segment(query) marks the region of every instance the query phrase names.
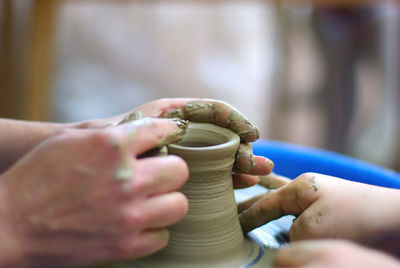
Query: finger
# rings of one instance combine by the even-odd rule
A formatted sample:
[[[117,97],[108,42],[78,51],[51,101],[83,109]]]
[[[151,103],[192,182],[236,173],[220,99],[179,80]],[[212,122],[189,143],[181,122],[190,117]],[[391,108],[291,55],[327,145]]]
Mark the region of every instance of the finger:
[[[169,233],[167,229],[157,229],[153,230],[147,230],[140,233],[133,232],[132,234],[124,234],[122,238],[118,242],[117,246],[114,249],[114,253],[110,254],[109,259],[116,259],[123,260],[133,258],[141,257],[152,254],[160,250],[166,246],[168,242],[169,238]]]
[[[233,181],[233,188],[236,189],[240,189],[250,187],[254,185],[259,183],[259,179],[258,176],[256,176],[245,174],[234,174],[232,175]]]
[[[285,215],[292,215],[297,216],[309,207],[314,202],[319,198],[319,193],[317,190],[316,179],[313,174],[306,173],[301,175],[290,183],[265,196],[239,215],[239,219],[244,232],[248,232],[271,221],[279,218]]]
[[[254,167],[250,170],[249,169],[248,174],[259,175],[266,175],[271,173],[273,169],[274,165],[274,163],[269,159],[265,157],[261,156],[254,156],[254,163],[255,163]]]
[[[134,177],[130,182],[131,191],[136,195],[151,196],[169,192],[175,191],[184,185],[188,178],[189,174],[188,168],[186,162],[178,156],[168,155],[169,156],[157,157],[152,157],[141,159],[135,162],[134,167],[135,173]]]
[[[315,202],[311,205],[293,221],[289,231],[289,235],[290,241],[294,241],[310,239],[319,239],[323,238],[334,237],[329,227],[329,224],[327,229],[325,223],[330,220],[326,218],[329,210],[326,206],[321,206],[320,202]],[[336,216],[337,220],[340,216]],[[337,221],[340,222],[340,220]]]
[[[269,221],[277,219],[283,216],[284,212],[281,207],[279,203],[279,196],[276,191],[264,196],[258,200],[254,200],[255,202],[248,208],[243,211],[239,214],[239,220],[242,227],[243,232],[246,233],[269,222]]]
[[[266,195],[264,194],[259,194],[249,199],[239,203],[237,206],[238,210],[238,213],[240,213],[249,208],[256,202],[261,199]]]
[[[125,151],[127,147],[133,155],[136,156],[154,148],[160,147],[167,144],[179,141],[184,134],[188,124],[184,121],[176,119],[156,119],[146,118],[125,123],[113,129],[115,134],[121,138],[116,138],[114,149]]]
[[[140,229],[159,228],[168,226],[177,222],[182,219],[187,212],[188,208],[188,202],[185,196],[180,191],[166,194],[154,196],[140,203],[134,202],[125,208],[120,221],[122,230],[131,228]]]
[[[277,189],[291,182],[292,181],[288,178],[274,173],[271,173],[271,174],[263,176],[259,176],[259,184],[268,189]]]
[[[272,171],[273,167],[273,163],[270,159],[260,156],[254,156],[253,154],[252,145],[249,143],[241,143],[238,149],[236,154],[235,161],[233,169],[235,172],[256,175],[264,175],[268,174]]]
[[[225,102],[208,99],[180,99],[179,105],[175,105],[175,109],[171,110],[171,106],[163,115],[165,117],[175,117],[197,122],[201,122],[212,123],[230,129],[239,135],[243,141],[250,142],[257,140],[259,137],[259,132],[256,126],[251,123],[244,115],[235,108]]]
[[[236,153],[234,166],[233,169],[235,172],[242,173],[247,173],[255,167],[255,163],[252,149],[252,145],[249,143],[240,143],[240,144]]]
[[[274,256],[273,265],[279,267],[283,266],[284,267],[295,267],[302,266],[306,265],[315,260],[318,253],[324,247],[329,246],[332,241],[326,242],[328,241],[306,241],[302,242],[292,242],[287,246],[277,251],[276,255]]]

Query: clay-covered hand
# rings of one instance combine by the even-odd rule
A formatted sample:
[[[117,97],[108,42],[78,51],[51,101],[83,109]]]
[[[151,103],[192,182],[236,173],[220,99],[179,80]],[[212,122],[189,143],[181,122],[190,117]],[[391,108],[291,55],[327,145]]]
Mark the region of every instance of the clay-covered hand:
[[[297,217],[291,226],[289,234],[290,240],[325,238],[343,238],[363,242],[384,233],[396,230],[400,227],[400,212],[398,208],[400,204],[400,190],[380,187],[349,181],[334,177],[313,173],[306,173],[274,191],[253,198],[239,205],[239,217],[243,230],[247,232],[268,222],[286,215],[293,215]]]
[[[155,147],[179,140],[184,133],[185,125],[173,119],[144,119],[112,128],[82,130],[78,129],[67,129],[59,132],[32,150],[0,177],[0,267],[54,267],[58,265],[80,264],[110,259],[120,259],[133,258],[153,253],[166,245],[169,237],[166,227],[182,219],[187,210],[187,200],[184,195],[176,191],[185,183],[188,176],[187,164],[180,158],[175,156],[154,157],[139,159],[137,156]]]
[[[273,267],[312,267],[319,268],[356,267],[371,268],[380,267],[391,268],[400,267],[400,262],[391,256],[381,252],[363,247],[353,243],[341,240],[315,240],[311,241],[294,242],[278,251],[275,255]]]
[[[234,167],[234,188],[244,188],[256,184],[259,180],[257,175],[265,175],[270,173],[273,168],[273,162],[265,157],[257,156],[253,156],[252,147],[251,143],[259,138],[259,132],[256,126],[249,121],[240,111],[225,102],[216,100],[206,99],[174,98],[176,99],[161,99],[147,103],[139,107],[128,113],[101,121],[98,121],[101,126],[105,122],[114,124],[128,122],[138,117],[175,118],[179,118],[191,121],[211,123],[230,129],[238,134],[241,138],[241,143],[238,150]]]

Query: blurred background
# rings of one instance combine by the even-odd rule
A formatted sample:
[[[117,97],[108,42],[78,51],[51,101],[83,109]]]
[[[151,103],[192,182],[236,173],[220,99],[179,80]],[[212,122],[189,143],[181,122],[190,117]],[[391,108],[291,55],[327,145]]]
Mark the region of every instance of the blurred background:
[[[400,4],[397,0],[359,1],[340,0],[306,1],[175,0],[171,1],[151,0],[1,0],[0,5],[0,116],[10,118],[70,122],[109,116],[128,111],[142,104],[159,98],[190,97],[203,97],[224,100],[235,106],[259,126],[262,138],[278,140],[335,151],[362,159],[383,166],[400,170]]]

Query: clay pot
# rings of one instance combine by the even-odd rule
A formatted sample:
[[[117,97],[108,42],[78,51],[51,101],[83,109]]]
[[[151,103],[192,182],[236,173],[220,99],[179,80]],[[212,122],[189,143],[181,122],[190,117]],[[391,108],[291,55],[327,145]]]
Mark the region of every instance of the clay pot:
[[[194,268],[247,267],[268,267],[269,259],[266,254],[265,246],[243,235],[237,215],[237,208],[233,190],[231,174],[236,152],[240,142],[239,136],[230,130],[206,123],[190,123],[187,132],[182,141],[177,144],[170,145],[168,149],[169,153],[180,156],[187,162],[190,172],[190,178],[181,190],[187,197],[189,201],[189,210],[184,219],[169,228],[170,234],[170,239],[166,248],[151,256],[126,262],[115,263],[107,266],[117,268],[140,267]]]

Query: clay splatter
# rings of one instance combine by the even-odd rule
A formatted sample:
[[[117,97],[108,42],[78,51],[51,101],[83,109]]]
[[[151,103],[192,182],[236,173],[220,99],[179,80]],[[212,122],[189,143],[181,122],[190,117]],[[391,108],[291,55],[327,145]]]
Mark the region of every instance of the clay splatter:
[[[315,177],[314,176],[310,178],[309,181],[311,184],[312,182],[312,186],[315,192],[319,191],[318,190],[318,186],[315,181]]]

